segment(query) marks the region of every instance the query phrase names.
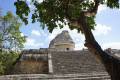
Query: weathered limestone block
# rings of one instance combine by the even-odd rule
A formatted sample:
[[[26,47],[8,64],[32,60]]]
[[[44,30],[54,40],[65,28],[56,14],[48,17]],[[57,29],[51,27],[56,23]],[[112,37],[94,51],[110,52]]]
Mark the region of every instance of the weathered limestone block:
[[[28,60],[24,60],[26,61],[21,61],[17,63],[16,64],[14,69],[13,74],[42,74],[40,73],[44,74],[42,73],[48,73],[48,66],[47,68],[48,64],[46,61],[38,61]]]

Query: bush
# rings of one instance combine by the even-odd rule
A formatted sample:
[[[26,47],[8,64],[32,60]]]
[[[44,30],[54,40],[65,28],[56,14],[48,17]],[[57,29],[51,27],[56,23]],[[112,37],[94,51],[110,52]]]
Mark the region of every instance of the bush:
[[[16,59],[18,58],[19,54],[14,52],[1,52],[0,55],[0,75],[7,74],[11,71],[11,67],[12,69],[14,65],[12,64],[15,63]]]
[[[4,67],[1,61],[0,62],[0,74],[4,74]]]

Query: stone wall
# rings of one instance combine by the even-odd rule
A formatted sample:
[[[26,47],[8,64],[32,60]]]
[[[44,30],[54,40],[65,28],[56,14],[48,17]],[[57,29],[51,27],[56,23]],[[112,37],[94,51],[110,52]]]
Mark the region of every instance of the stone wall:
[[[38,61],[30,60],[26,60],[24,61],[20,62],[22,61],[16,63],[16,64],[13,71],[12,70],[12,74],[42,74],[46,73],[47,75],[48,71],[48,62],[46,61]]]
[[[90,54],[88,50],[74,51],[59,51],[51,49],[40,49],[42,50],[34,51],[36,50],[32,51],[28,51],[22,54],[21,58],[19,60],[15,65],[14,69],[12,73],[15,74],[29,73],[31,74],[35,73],[39,74],[43,73],[41,74],[48,73],[60,74],[79,73],[87,73],[102,72],[106,72],[102,64],[101,63],[97,63],[97,62],[94,56],[91,55],[93,54]],[[52,57],[48,57],[48,54],[52,55],[50,56]]]
[[[60,51],[68,51],[66,50],[70,51],[73,51],[74,49],[74,45],[72,44],[62,44],[58,45],[55,45],[55,49],[59,50]]]
[[[62,52],[62,51],[60,52],[54,51],[50,53],[52,54],[52,56],[53,72],[54,73],[59,74],[63,73],[61,74],[66,73],[88,73],[101,72],[105,72],[105,70],[102,64],[101,63],[97,63],[97,62],[94,57],[95,56],[93,56],[87,51],[66,51]]]
[[[18,61],[16,61],[16,63],[14,67],[14,68],[11,73],[14,74],[43,74],[48,73],[48,55],[46,49],[45,50],[41,50],[37,49],[38,50],[34,49],[29,49],[31,50],[25,50],[22,52],[20,57]]]

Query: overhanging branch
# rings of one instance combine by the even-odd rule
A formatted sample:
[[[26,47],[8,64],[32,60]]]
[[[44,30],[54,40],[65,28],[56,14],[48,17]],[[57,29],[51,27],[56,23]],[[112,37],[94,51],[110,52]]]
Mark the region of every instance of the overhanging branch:
[[[95,16],[97,12],[100,1],[98,0],[94,0],[95,5],[93,5],[95,6],[87,11],[84,11],[85,16]]]

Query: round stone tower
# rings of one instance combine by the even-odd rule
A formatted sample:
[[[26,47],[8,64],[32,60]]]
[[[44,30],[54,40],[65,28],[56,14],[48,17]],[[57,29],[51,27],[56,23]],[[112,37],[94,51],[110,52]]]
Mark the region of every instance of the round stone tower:
[[[72,39],[68,32],[69,31],[63,30],[65,31],[61,31],[63,32],[59,34],[50,42],[49,46],[50,50],[51,48],[56,50],[63,51],[69,51],[74,50],[75,46],[75,44]]]

